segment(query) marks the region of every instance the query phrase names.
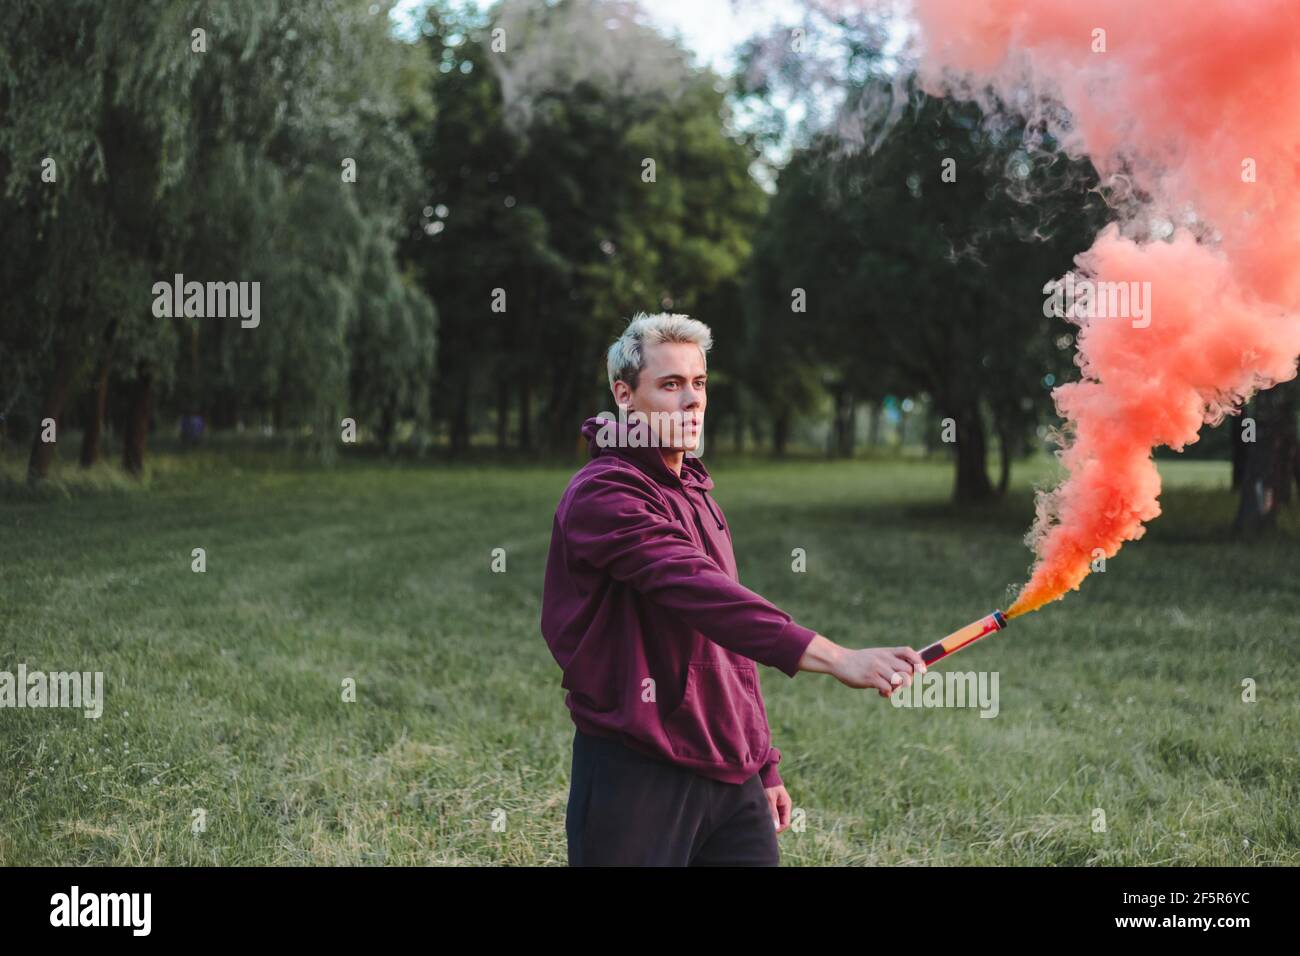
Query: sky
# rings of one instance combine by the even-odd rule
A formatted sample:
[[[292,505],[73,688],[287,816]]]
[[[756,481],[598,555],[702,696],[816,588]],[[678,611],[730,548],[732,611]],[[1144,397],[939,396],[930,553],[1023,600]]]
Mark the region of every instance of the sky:
[[[666,34],[680,33],[684,46],[696,54],[701,64],[712,66],[721,75],[729,74],[734,63],[732,55],[736,46],[752,35],[765,31],[775,24],[795,24],[802,20],[802,6],[792,0],[653,0],[642,5]]]
[[[807,12],[804,0],[635,0],[653,25],[693,54],[698,66],[710,66],[719,76],[728,77],[735,71],[737,47],[755,35],[768,35],[775,26],[791,27],[806,22]],[[784,115],[788,133],[778,142],[767,142],[763,148],[764,160],[751,167],[751,174],[769,193],[775,189],[774,172],[788,161],[795,144],[794,132],[810,121],[817,127],[836,113],[839,98],[836,84],[797,91],[773,89],[767,103]],[[390,14],[395,34],[413,39],[418,36],[419,24],[429,0],[398,0]],[[893,56],[906,42],[909,28],[905,18],[895,18],[886,55]],[[736,129],[745,130],[752,123],[742,104],[735,104],[731,121]],[[479,10],[490,8],[490,0],[476,0]],[[816,110],[816,117],[809,119],[809,108]]]
[[[801,18],[801,5],[795,0],[643,0],[641,6],[666,35],[680,34],[683,46],[695,53],[701,65],[707,64],[723,75],[729,74],[734,63],[733,54],[735,47],[753,34],[763,31],[775,23],[797,23]],[[399,0],[391,15],[400,30],[418,15],[428,0]]]

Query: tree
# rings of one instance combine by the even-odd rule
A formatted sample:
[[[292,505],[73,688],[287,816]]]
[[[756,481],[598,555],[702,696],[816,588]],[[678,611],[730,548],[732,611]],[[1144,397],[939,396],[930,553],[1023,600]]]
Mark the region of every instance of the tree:
[[[435,213],[408,237],[405,252],[420,263],[424,287],[440,304],[442,325],[437,416],[449,424],[452,451],[465,450],[476,406],[496,408],[498,443],[504,443],[510,407],[518,408],[519,444],[571,454],[581,419],[610,403],[602,371],[604,350],[634,311],[695,311],[724,300],[749,254],[748,234],[761,213],[764,195],[748,175],[754,149],[728,135],[724,97],[717,76],[692,68],[683,50],[636,21],[628,4],[590,0],[566,0],[551,6],[503,2],[486,15],[438,4],[430,8],[424,32],[434,69],[430,77],[437,119],[417,140],[425,168],[427,205]],[[507,48],[493,51],[491,30],[504,28]],[[493,309],[504,293],[505,310]]]
[[[1070,268],[1072,255],[1086,247],[1091,221],[1103,213],[1089,170],[1045,151],[1035,157],[1021,148],[1027,132],[981,115],[973,105],[929,97],[909,87],[909,108],[894,120],[877,150],[843,155],[838,139],[823,137],[797,153],[782,173],[762,240],[763,297],[773,311],[787,309],[792,289],[806,290],[808,314],[782,317],[813,355],[839,371],[830,381],[867,399],[898,392],[929,395],[954,452],[954,499],[964,502],[989,498],[1008,485],[1009,458],[1050,410],[1049,386],[1069,368],[1063,357],[1070,340],[1043,312],[1043,284]],[[997,487],[990,481],[985,465],[992,429],[1005,456]]]
[[[1251,536],[1275,530],[1280,512],[1293,501],[1293,485],[1300,484],[1300,442],[1297,437],[1297,396],[1300,386],[1295,379],[1258,393],[1253,402],[1254,442],[1243,442],[1238,434],[1234,443],[1246,450],[1240,476],[1240,495],[1233,530],[1238,534]]]
[[[82,392],[83,464],[99,458],[99,430],[112,391],[125,399],[123,465],[139,475],[154,409],[209,412],[218,423],[233,424],[245,413],[269,414],[278,425],[306,422],[321,453],[332,451],[349,384],[364,376],[367,359],[352,360],[370,329],[404,349],[421,387],[427,387],[435,313],[397,263],[394,238],[418,165],[399,119],[410,103],[403,85],[407,50],[387,33],[387,7],[346,0],[283,7],[245,0],[215,6],[193,0],[145,0],[127,5],[74,0],[56,7],[21,0],[0,12],[0,170],[5,186],[0,227],[20,256],[0,272],[13,309],[0,319],[0,344],[18,347],[22,359],[12,363],[23,391],[4,397],[27,428],[44,417],[61,420],[72,395]],[[251,330],[223,318],[153,315],[152,284],[179,273],[189,281],[237,281],[264,285],[268,321]],[[409,404],[411,381],[400,376],[384,385],[367,385],[364,412],[380,423],[386,410]],[[54,449],[36,433],[28,472],[37,481],[47,473]],[[57,178],[39,178],[47,158],[57,165]]]

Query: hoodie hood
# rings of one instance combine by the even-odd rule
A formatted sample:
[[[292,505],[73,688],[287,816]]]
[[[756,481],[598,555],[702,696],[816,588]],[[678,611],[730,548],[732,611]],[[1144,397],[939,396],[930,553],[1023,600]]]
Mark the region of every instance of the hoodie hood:
[[[664,461],[657,446],[647,444],[633,445],[629,440],[629,432],[633,430],[625,423],[615,419],[593,416],[585,421],[581,428],[581,434],[587,440],[589,455],[592,459],[607,455],[615,455],[636,464],[641,470],[662,484],[685,489],[696,489],[703,499],[718,530],[725,528],[723,520],[707,494],[715,485],[700,458],[684,453],[680,477],[673,472]]]
[[[641,466],[644,471],[661,481],[672,485],[681,484],[688,487],[695,485],[707,491],[713,489],[713,481],[700,459],[688,453],[684,455],[680,478],[665,463],[658,447],[651,445],[632,445],[628,438],[632,429],[618,420],[592,416],[582,425],[581,434],[587,440],[590,459],[606,454],[614,454],[634,462]]]

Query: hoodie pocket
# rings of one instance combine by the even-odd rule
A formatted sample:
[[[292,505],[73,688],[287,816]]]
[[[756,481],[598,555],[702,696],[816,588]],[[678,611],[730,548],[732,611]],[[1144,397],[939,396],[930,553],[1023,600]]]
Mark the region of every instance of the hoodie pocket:
[[[698,760],[735,765],[747,764],[766,755],[758,753],[768,735],[765,716],[758,694],[755,670],[719,661],[689,663],[684,694],[681,703],[667,718],[664,726],[675,755]]]

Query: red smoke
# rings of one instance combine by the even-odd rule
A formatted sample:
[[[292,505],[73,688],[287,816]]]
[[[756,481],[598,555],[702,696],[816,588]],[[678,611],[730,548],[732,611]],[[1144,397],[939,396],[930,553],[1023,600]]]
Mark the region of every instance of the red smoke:
[[[1196,440],[1201,426],[1239,407],[1255,390],[1294,377],[1300,348],[1300,3],[1295,0],[1092,0],[913,0],[921,30],[922,78],[928,90],[971,96],[990,86],[1006,104],[1047,121],[1072,155],[1087,154],[1108,187],[1122,187],[1116,219],[1077,260],[1084,277],[1096,281],[1150,283],[1149,326],[1120,316],[1076,319],[1080,381],[1059,386],[1053,394],[1070,440],[1062,456],[1068,475],[1053,492],[1040,494],[1032,539],[1038,562],[1009,615],[1031,611],[1079,586],[1096,556],[1111,557],[1159,513],[1160,480],[1151,453],[1160,444],[1180,450]],[[1060,102],[1069,112],[1068,129],[1044,103]]]

